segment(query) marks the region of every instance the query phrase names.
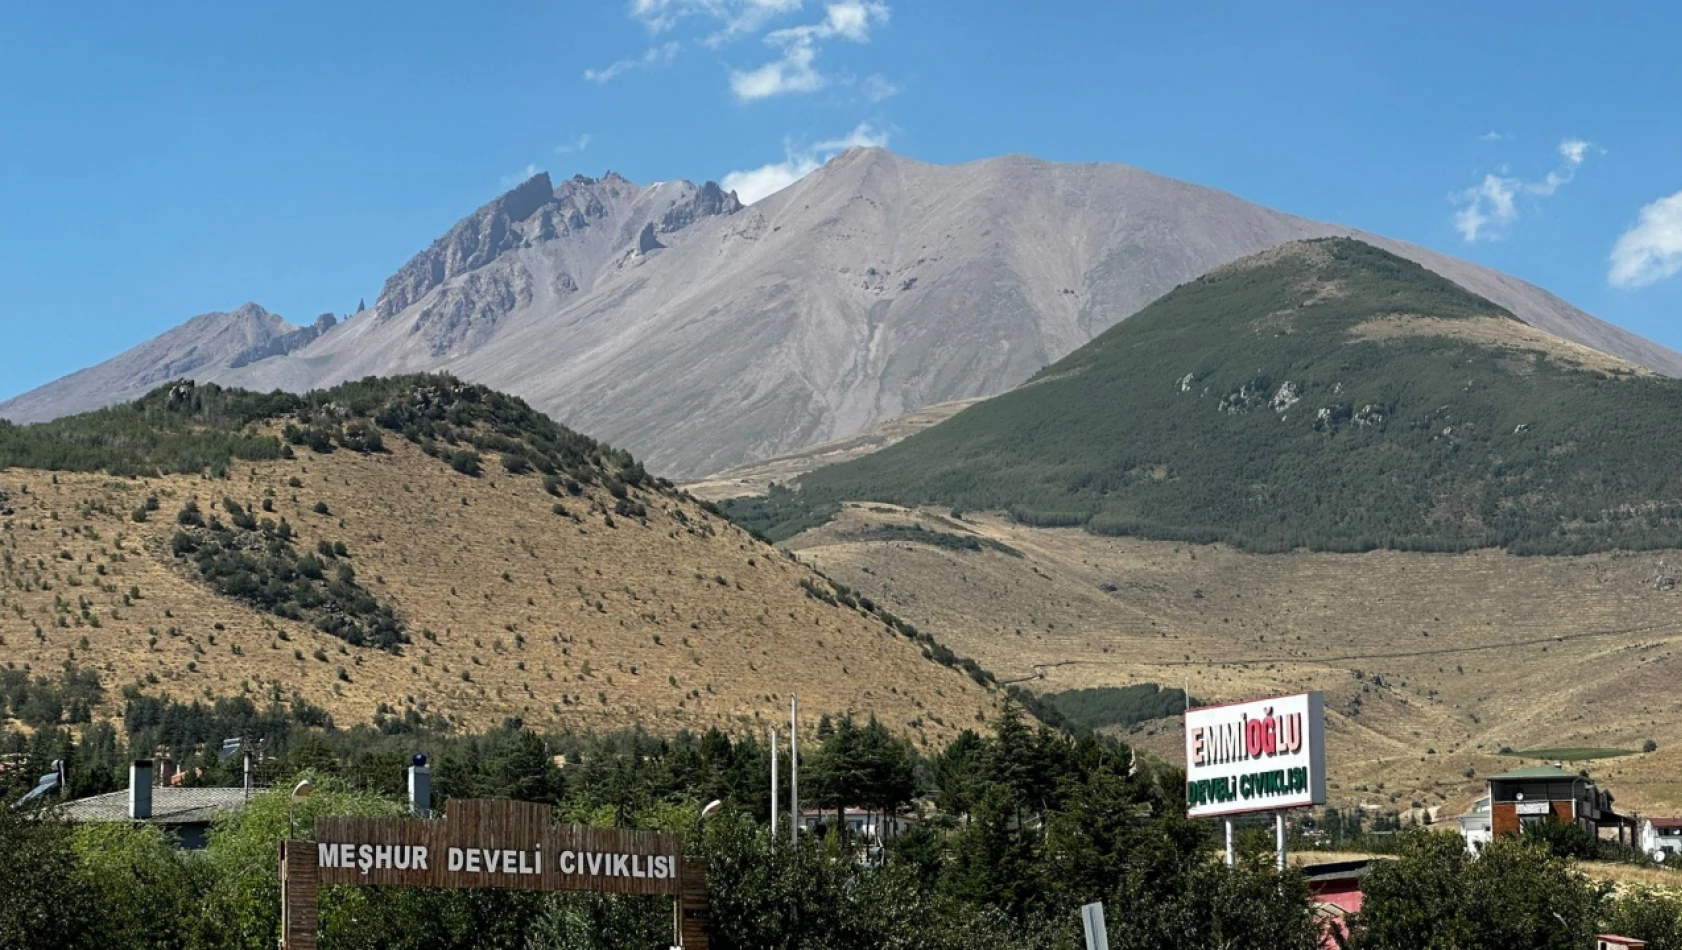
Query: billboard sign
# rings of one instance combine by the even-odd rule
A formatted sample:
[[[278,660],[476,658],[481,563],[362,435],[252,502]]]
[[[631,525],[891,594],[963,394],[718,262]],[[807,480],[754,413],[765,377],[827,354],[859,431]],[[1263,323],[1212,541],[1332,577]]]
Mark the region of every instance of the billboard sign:
[[[1224,705],[1193,708],[1185,713],[1186,735],[1187,807],[1189,818],[1273,811],[1326,803],[1323,698],[1319,692],[1311,692]]]

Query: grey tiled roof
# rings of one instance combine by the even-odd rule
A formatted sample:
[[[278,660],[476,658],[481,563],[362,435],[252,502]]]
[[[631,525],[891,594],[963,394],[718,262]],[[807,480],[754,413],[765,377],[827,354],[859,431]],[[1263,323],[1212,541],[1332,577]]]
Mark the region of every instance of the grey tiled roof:
[[[199,788],[159,787],[152,789],[152,822],[167,825],[207,823],[218,815],[235,812],[247,802],[247,792],[242,788]],[[65,804],[61,810],[62,817],[75,822],[130,822],[128,811],[128,789],[90,797]],[[253,788],[250,794],[255,795],[265,789]]]

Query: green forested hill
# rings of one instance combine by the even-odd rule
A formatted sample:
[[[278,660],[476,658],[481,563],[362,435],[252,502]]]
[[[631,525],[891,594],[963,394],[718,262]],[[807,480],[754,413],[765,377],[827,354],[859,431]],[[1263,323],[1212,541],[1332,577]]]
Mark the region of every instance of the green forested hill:
[[[1285,245],[1178,288],[1023,385],[878,453],[807,474],[796,492],[734,506],[733,514],[767,532],[845,499],[1009,509],[1018,520],[1045,525],[1083,525],[1093,532],[1230,543],[1252,550],[1505,547],[1519,553],[1569,553],[1620,547],[1682,546],[1682,381],[1658,377],[1522,324],[1505,311],[1410,262],[1348,238]]]

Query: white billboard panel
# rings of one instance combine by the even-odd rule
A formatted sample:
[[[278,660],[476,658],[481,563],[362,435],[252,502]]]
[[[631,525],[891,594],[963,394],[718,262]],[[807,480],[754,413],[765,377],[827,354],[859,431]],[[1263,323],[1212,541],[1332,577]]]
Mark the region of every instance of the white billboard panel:
[[[1323,695],[1312,692],[1237,703],[1188,709],[1186,713],[1187,813],[1191,818],[1268,811],[1326,804]]]

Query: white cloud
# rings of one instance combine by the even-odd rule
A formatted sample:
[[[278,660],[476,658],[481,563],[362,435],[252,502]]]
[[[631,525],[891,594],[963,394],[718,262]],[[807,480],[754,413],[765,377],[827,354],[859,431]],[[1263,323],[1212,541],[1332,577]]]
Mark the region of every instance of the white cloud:
[[[798,148],[785,142],[785,160],[752,169],[730,172],[723,177],[721,184],[724,189],[735,192],[742,203],[752,204],[795,183],[841,152],[853,147],[886,147],[891,133],[876,128],[867,123],[860,123],[845,137],[817,142],[808,147]]]
[[[738,99],[750,101],[787,93],[816,91],[824,85],[825,79],[812,67],[817,51],[809,41],[788,46],[781,58],[751,71],[733,71],[730,78],[731,89]]]
[[[658,33],[673,29],[681,20],[693,18],[713,21],[719,24],[719,30],[706,39],[710,46],[734,37],[756,32],[777,16],[792,13],[800,9],[803,0],[632,0],[631,15],[642,22],[653,32]]]
[[[1492,130],[1476,137],[1476,141],[1483,142],[1496,142],[1508,139],[1511,136],[1497,131]]]
[[[1640,210],[1637,222],[1618,237],[1610,255],[1609,284],[1620,288],[1638,288],[1672,277],[1682,270],[1682,191],[1649,203]]]
[[[1553,196],[1561,186],[1570,182],[1590,151],[1604,151],[1582,139],[1566,138],[1557,145],[1561,164],[1538,181],[1527,181],[1506,175],[1504,167],[1499,174],[1486,174],[1480,184],[1451,195],[1449,200],[1459,207],[1454,216],[1455,226],[1465,241],[1499,240],[1521,216],[1517,198],[1522,195],[1538,198]]]
[[[1592,143],[1579,139],[1564,139],[1559,146],[1559,153],[1569,166],[1573,168],[1581,164],[1588,151],[1593,148]]]
[[[877,0],[845,0],[827,5],[825,18],[819,23],[775,30],[764,36],[767,44],[782,49],[778,58],[756,69],[731,71],[731,89],[739,100],[750,101],[788,93],[816,91],[828,82],[813,66],[823,42],[836,38],[858,43],[868,42],[872,28],[886,23],[890,14],[888,6]]]
[[[556,154],[570,154],[584,151],[590,144],[592,137],[589,133],[582,133],[568,142],[555,146],[554,150]]]
[[[670,41],[660,45],[650,47],[639,57],[617,61],[602,69],[588,69],[582,74],[585,79],[603,85],[624,73],[633,70],[653,68],[657,66],[668,65],[675,60],[681,48],[679,43]]]
[[[501,188],[505,190],[510,189],[527,181],[544,170],[535,164],[528,164],[523,171],[503,176],[499,183]]]
[[[899,87],[880,74],[870,74],[862,83],[861,90],[866,100],[871,103],[876,103],[892,97],[898,94]]]

